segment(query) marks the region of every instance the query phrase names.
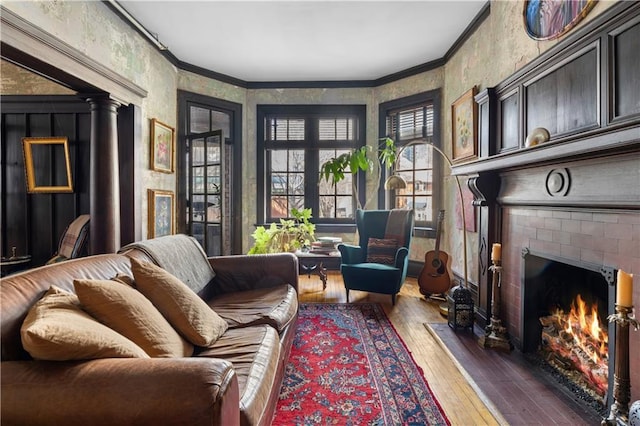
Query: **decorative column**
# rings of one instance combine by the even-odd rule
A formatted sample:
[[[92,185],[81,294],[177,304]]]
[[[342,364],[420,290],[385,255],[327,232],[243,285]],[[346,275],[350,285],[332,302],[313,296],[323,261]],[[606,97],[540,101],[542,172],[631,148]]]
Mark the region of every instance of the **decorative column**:
[[[109,98],[107,94],[86,98],[90,104],[91,116],[90,166],[90,243],[89,248],[90,254],[115,253],[120,247],[120,207],[118,157],[117,109],[119,103]]]

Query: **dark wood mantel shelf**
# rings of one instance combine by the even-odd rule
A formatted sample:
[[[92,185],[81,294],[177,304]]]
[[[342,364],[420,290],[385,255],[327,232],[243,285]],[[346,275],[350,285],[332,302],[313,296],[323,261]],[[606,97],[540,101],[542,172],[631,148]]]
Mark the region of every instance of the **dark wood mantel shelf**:
[[[471,162],[452,166],[452,175],[471,175],[485,172],[530,167],[537,165],[563,162],[570,158],[576,159],[582,157],[597,157],[622,152],[637,152],[640,156],[640,122],[631,126],[612,132],[596,133],[589,136],[581,135],[580,139],[570,142],[566,140],[550,141],[544,144],[503,153]]]

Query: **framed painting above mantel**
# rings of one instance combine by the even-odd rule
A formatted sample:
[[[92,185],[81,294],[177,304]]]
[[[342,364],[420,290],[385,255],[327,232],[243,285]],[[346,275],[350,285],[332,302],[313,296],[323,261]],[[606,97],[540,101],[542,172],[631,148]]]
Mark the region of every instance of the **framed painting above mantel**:
[[[478,113],[477,110],[477,105],[474,98],[477,93],[477,88],[474,86],[459,97],[452,105],[452,162],[456,163],[469,161],[477,158],[478,153],[477,136],[476,130]]]

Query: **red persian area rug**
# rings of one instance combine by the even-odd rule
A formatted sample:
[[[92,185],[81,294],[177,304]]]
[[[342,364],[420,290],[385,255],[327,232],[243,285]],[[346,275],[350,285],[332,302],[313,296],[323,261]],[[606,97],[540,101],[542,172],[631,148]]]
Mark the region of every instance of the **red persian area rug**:
[[[444,425],[450,424],[426,382],[422,373],[379,304],[301,304],[296,335],[287,366],[273,425]]]

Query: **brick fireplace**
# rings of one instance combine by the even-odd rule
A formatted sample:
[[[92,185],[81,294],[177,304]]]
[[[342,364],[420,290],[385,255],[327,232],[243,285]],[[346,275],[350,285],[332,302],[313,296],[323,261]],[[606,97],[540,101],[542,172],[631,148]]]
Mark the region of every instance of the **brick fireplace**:
[[[501,317],[517,350],[530,350],[525,341],[525,308],[534,303],[530,293],[525,293],[526,269],[526,258],[535,255],[543,258],[586,268],[602,275],[602,281],[610,287],[603,292],[607,298],[607,315],[612,313],[615,296],[615,271],[620,269],[640,276],[640,167],[640,153],[637,142],[633,150],[625,153],[602,153],[594,158],[558,160],[550,164],[499,172],[499,188],[493,207],[499,220],[495,241],[502,241],[502,255],[503,275],[501,293]],[[640,398],[640,357],[631,355],[630,366],[633,400]],[[566,193],[552,196],[553,175],[558,169],[565,172]],[[640,354],[640,332],[630,332],[630,354]],[[633,297],[637,312],[640,305],[640,286],[637,279]],[[609,327],[611,348],[614,341],[613,328]],[[610,367],[610,378],[614,372]]]
[[[502,242],[502,260],[501,317],[517,350],[523,350],[523,307],[533,302],[524,298],[525,264],[523,253],[535,253],[547,258],[609,271],[609,300],[615,293],[615,274],[618,269],[635,274],[633,299],[637,313],[640,309],[640,59],[634,52],[640,51],[640,2],[621,2],[496,86],[484,89],[474,98],[478,104],[478,160],[453,166],[453,174],[467,177],[478,215],[478,282],[472,285],[476,300],[478,322],[483,325],[489,316],[491,296],[490,251],[492,243]],[[640,332],[630,331],[630,372],[632,401],[640,398]],[[551,138],[537,145],[527,145],[527,136],[540,126],[547,129]]]

